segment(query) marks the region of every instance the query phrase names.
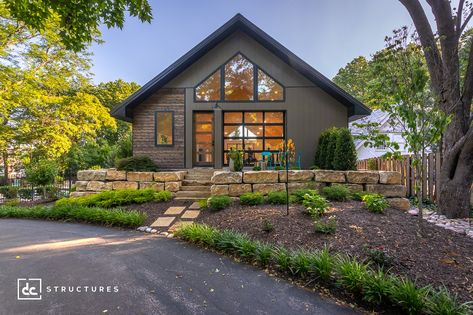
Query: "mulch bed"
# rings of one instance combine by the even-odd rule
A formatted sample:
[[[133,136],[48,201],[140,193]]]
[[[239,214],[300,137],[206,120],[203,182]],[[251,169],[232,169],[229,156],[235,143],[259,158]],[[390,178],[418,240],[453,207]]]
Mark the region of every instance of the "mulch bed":
[[[194,201],[186,200],[172,200],[165,202],[151,202],[140,204],[134,204],[121,207],[122,209],[127,210],[135,210],[146,214],[147,218],[144,225],[150,225],[171,206],[184,206],[189,207]]]
[[[349,202],[334,202],[326,216],[337,215],[337,229],[334,235],[315,234],[311,218],[304,213],[302,205],[291,205],[289,216],[285,216],[285,206],[263,205],[254,207],[242,206],[236,203],[229,208],[218,212],[204,211],[196,221],[224,229],[231,229],[246,233],[254,238],[274,244],[283,245],[289,248],[322,248],[327,244],[333,252],[353,255],[363,259],[368,259],[368,250],[373,249],[381,249],[394,259],[390,270],[394,273],[404,275],[416,280],[419,285],[432,285],[436,287],[444,285],[452,292],[458,294],[459,299],[463,301],[473,300],[473,239],[433,225],[401,211],[393,209],[387,209],[384,214],[373,214],[364,209],[361,202],[353,201]],[[275,227],[271,233],[262,230],[263,220],[268,220]]]

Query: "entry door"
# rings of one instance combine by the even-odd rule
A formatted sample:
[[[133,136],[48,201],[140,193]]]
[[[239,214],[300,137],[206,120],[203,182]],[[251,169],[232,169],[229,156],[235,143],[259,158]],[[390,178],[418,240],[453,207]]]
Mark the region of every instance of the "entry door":
[[[193,112],[193,162],[194,166],[205,166],[214,167],[214,116],[213,112]]]

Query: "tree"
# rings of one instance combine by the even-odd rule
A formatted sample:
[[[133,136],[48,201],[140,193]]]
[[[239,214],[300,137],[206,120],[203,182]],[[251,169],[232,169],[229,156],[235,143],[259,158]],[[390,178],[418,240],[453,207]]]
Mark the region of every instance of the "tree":
[[[466,70],[463,79],[461,75],[461,68],[459,54],[462,36],[473,14],[472,4],[464,0],[459,0],[458,8],[452,8],[450,1],[440,0],[427,0],[435,19],[437,37],[432,27],[419,0],[398,0],[405,6],[413,21],[423,49],[431,83],[431,88],[436,98],[436,106],[448,116],[451,116],[451,121],[442,136],[442,152],[443,158],[440,175],[439,199],[438,205],[440,212],[451,218],[468,217],[470,206],[469,198],[470,190],[473,180],[473,131],[471,109],[473,94],[473,50],[471,46],[473,35],[468,37],[470,48],[468,54]]]
[[[104,24],[109,28],[116,27],[123,28],[126,10],[130,16],[137,17],[143,22],[151,22],[152,18],[151,7],[147,0],[77,0],[73,1],[37,0],[4,0],[6,7],[13,18],[26,28],[41,32],[48,28],[48,23],[53,19],[57,19],[57,28],[60,38],[66,49],[70,49],[76,51],[81,51],[97,37],[99,33],[99,25]]]
[[[350,132],[347,128],[341,128],[338,133],[338,137],[336,143],[333,164],[335,170],[356,170],[357,155],[356,150],[354,143],[353,138]]]

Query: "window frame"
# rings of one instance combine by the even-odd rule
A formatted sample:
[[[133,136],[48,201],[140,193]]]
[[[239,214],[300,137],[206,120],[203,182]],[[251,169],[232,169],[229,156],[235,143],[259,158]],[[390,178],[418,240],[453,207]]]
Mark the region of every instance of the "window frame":
[[[156,147],[173,147],[175,144],[175,114],[174,110],[158,110],[154,112],[154,142]],[[161,113],[171,113],[172,117],[172,130],[172,144],[159,144],[158,141],[158,133],[157,135],[158,128],[158,114]]]
[[[225,103],[269,103],[286,102],[286,87],[279,81],[271,75],[266,71],[261,68],[244,54],[239,51],[228,59],[222,64],[214,70],[202,80],[197,83],[193,88],[193,99],[194,103],[210,103],[214,102]],[[225,100],[225,65],[233,59],[239,55],[240,55],[250,63],[253,65],[253,100]],[[278,84],[282,87],[283,96],[281,100],[259,100],[258,93],[258,71],[260,70],[272,79]],[[220,100],[198,100],[196,91],[198,87],[214,74],[214,73],[218,71],[220,72]]]

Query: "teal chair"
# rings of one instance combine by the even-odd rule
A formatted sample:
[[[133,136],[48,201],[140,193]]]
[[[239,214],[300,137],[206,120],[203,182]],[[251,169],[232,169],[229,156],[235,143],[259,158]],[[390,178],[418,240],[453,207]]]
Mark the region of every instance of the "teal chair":
[[[271,152],[267,151],[264,151],[260,154],[262,154],[262,161],[265,161],[267,158],[267,169],[273,169],[272,161],[271,154],[272,156]]]

